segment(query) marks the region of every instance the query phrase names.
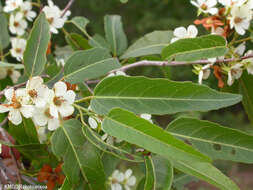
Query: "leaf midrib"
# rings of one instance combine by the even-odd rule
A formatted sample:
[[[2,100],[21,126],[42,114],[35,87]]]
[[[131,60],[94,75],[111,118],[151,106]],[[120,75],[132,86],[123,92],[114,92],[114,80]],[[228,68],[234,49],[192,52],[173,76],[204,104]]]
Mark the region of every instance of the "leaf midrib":
[[[253,149],[249,149],[247,148],[234,145],[223,143],[221,142],[208,140],[201,138],[189,136],[184,135],[169,131],[168,131],[171,135],[187,139],[190,139],[198,141],[203,142],[214,144],[218,144],[224,146],[231,147],[237,149],[241,149],[246,151],[253,152]]]
[[[204,101],[202,102],[208,101],[206,102],[212,101],[219,102],[230,101],[238,99],[241,99],[238,97],[232,98],[216,99],[193,99],[179,98],[163,97],[141,97],[135,96],[137,97],[118,96],[102,96],[96,95],[91,98],[93,99],[114,99],[121,100],[119,99],[130,100],[136,99],[141,100],[167,100],[172,101],[170,100],[177,101]]]
[[[206,161],[207,157],[206,159],[203,155],[202,157],[200,152],[196,151],[196,152],[200,154],[200,155],[193,154],[182,149],[180,149],[177,147],[173,146],[170,144],[168,144],[162,141],[160,141],[152,136],[148,135],[147,134],[135,129],[136,128],[132,128],[127,125],[116,120],[110,117],[107,117],[107,119],[111,120],[113,122],[118,123],[118,124],[123,126],[129,129],[130,130],[131,130],[144,136],[148,137],[152,139],[156,142],[163,144],[168,147],[173,148],[179,151],[180,152],[182,152],[192,156],[193,158],[203,160],[205,159]]]
[[[61,126],[62,129],[70,144],[70,146],[71,146],[77,161],[80,169],[83,176],[86,181],[87,183],[88,181],[88,180],[82,167],[82,165],[79,159],[78,155],[72,142],[67,132],[64,127],[65,126]],[[92,189],[89,183],[86,184],[88,184],[90,189]]]
[[[88,65],[84,67],[82,67],[82,68],[68,74],[64,76],[64,78],[68,78],[75,74],[80,72],[89,68],[97,65],[98,64],[111,60],[115,60],[115,58],[109,58],[102,60]]]

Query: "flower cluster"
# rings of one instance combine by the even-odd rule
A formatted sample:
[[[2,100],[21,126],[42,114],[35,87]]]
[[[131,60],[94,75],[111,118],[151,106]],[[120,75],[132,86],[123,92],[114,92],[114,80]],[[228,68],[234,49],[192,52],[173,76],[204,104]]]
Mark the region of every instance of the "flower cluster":
[[[27,83],[25,88],[20,88],[15,90],[14,88],[7,89],[5,92],[5,96],[8,102],[0,105],[0,113],[9,112],[8,119],[15,125],[19,125],[22,121],[22,116],[26,118],[32,118],[32,119],[36,126],[46,126],[47,124],[49,130],[54,130],[59,127],[61,121],[73,114],[74,110],[73,104],[75,100],[75,95],[74,91],[67,89],[67,85],[63,82],[59,81],[54,85],[53,89],[49,89],[43,82],[42,78],[37,76],[30,79]]]
[[[188,26],[187,28],[183,27],[179,27],[174,30],[174,38],[171,39],[171,44],[180,39],[189,38],[193,38],[197,37],[198,33],[198,29],[195,25],[203,25],[206,30],[212,34],[220,35],[226,38],[232,35],[235,41],[238,36],[245,34],[248,29],[249,31],[250,23],[253,18],[253,0],[191,0],[191,3],[198,8],[199,15],[203,14],[204,18],[195,20],[193,25]],[[222,88],[224,85],[223,78],[223,74],[227,74],[227,83],[230,87],[234,82],[235,80],[240,78],[243,72],[243,70],[247,70],[248,74],[253,74],[253,58],[246,59],[240,62],[233,62],[225,64],[219,65],[214,65],[219,58],[221,60],[228,57],[233,58],[244,56],[253,55],[253,51],[248,51],[245,55],[244,53],[246,49],[246,44],[242,43],[237,47],[232,50],[233,52],[224,57],[221,57],[209,59],[210,63],[206,65],[195,65],[193,71],[194,73],[198,75],[198,81],[201,85],[203,79],[208,79],[211,73],[211,69],[215,70],[214,71],[214,76],[218,79],[219,83],[218,86]]]
[[[60,9],[58,6],[54,5],[53,1],[52,0],[48,0],[48,6],[46,6],[43,8],[43,12],[44,12],[48,21],[50,25],[50,30],[51,32],[57,34],[58,32],[57,28],[58,29],[62,28],[64,24],[67,20],[71,13],[69,10],[65,13],[61,10]]]
[[[10,52],[13,57],[14,57],[19,61],[23,60],[23,55],[26,45],[26,40],[24,37],[24,35],[28,26],[28,22],[26,21],[33,21],[33,19],[37,16],[36,12],[32,10],[32,2],[28,0],[29,1],[17,0],[6,0],[6,3],[3,9],[4,11],[5,12],[10,14],[9,19],[9,29],[12,34],[17,36],[11,39],[12,48]]]
[[[29,25],[28,22],[32,22],[36,18],[37,14],[33,9],[33,5],[40,6],[35,3],[29,0],[6,0],[4,5],[3,10],[9,17],[9,28],[10,32],[13,36],[11,39],[11,44],[12,48],[10,50],[10,55],[20,62],[23,60],[23,56],[26,46],[27,42],[26,38],[27,34],[26,32]],[[63,12],[58,6],[54,5],[53,0],[48,0],[48,6],[44,6],[43,10],[50,25],[50,31],[53,33],[58,33],[58,29],[62,28],[68,17],[72,13],[69,11]],[[10,72],[10,69],[0,68],[0,80],[5,78],[8,75],[4,73]],[[19,71],[12,71],[13,75],[9,74],[9,75],[15,84],[20,76],[21,75],[16,73]]]
[[[125,173],[120,172],[119,170],[115,170],[112,175],[113,176],[109,177],[109,183],[111,187],[111,190],[120,190],[124,189],[121,187],[123,186],[125,190],[131,190],[131,186],[132,187],[135,185],[136,181],[136,177],[132,175],[132,171],[133,170],[129,169],[125,171]]]
[[[199,14],[203,13],[212,15],[208,17],[201,20],[197,20],[194,24],[202,24],[206,29],[211,29],[213,33],[223,34],[224,36],[228,36],[229,30],[234,30],[240,35],[244,35],[249,28],[251,19],[253,18],[253,0],[192,0],[191,3],[198,8]],[[224,28],[221,27],[224,26]]]

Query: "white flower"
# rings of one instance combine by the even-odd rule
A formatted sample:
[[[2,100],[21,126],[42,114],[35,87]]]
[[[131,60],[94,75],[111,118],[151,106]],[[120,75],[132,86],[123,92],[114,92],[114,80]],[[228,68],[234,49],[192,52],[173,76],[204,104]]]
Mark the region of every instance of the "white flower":
[[[172,43],[180,39],[189,38],[194,38],[198,35],[198,31],[195,25],[189,25],[187,29],[184,27],[179,27],[175,29],[173,35],[174,33],[175,38],[172,38],[171,43]]]
[[[233,65],[228,72],[228,79],[227,84],[230,86],[233,84],[235,79],[239,79],[241,76],[243,71],[241,67],[244,66],[240,63]]]
[[[253,0],[248,0],[247,4],[251,10],[252,8],[253,10]]]
[[[8,101],[8,103],[6,104],[1,104],[0,107],[0,113],[2,113],[9,112],[8,117],[8,118],[14,125],[18,125],[22,122],[22,118],[21,113],[26,118],[30,118],[33,116],[34,108],[33,106],[28,104],[28,101],[26,96],[25,89],[19,89],[15,91],[12,87],[11,89],[7,89],[5,92],[5,96]]]
[[[56,59],[56,62],[57,66],[58,66],[61,67],[59,66],[64,67],[65,63],[65,60],[63,59]]]
[[[56,130],[60,125],[60,123],[59,118],[53,117],[50,113],[50,104],[45,105],[47,106],[41,108],[35,107],[34,115],[33,118],[32,118],[35,124],[35,125],[40,126],[47,126],[50,131]],[[50,89],[51,94],[50,92],[49,98],[54,96],[54,92],[51,90]]]
[[[13,83],[17,83],[19,78],[21,75],[19,71],[12,69],[7,69],[7,72],[11,79]]]
[[[23,2],[23,0],[6,0],[5,2],[6,4],[3,9],[5,13],[6,12],[10,12],[13,11],[18,8],[19,8],[19,7]]]
[[[27,95],[30,96],[31,100],[32,100],[36,107],[44,107],[46,105],[48,98],[48,97],[50,94],[49,90],[47,86],[43,84],[43,79],[41,77],[37,76],[32,78],[27,82],[26,87]]]
[[[37,131],[40,143],[44,143],[47,139],[47,133],[46,135],[47,131],[45,127],[41,127],[37,126],[39,127],[36,126]]]
[[[141,114],[140,117],[150,122],[151,123],[153,123],[152,119],[152,115],[148,114]]]
[[[70,90],[67,90],[67,87],[65,83],[60,81],[61,82],[57,82],[54,86],[54,95],[51,99],[50,108],[50,115],[51,115],[56,118],[60,117],[59,116],[59,114],[62,118],[67,117],[73,114],[74,110],[73,104],[75,100],[75,95],[74,91]]]
[[[246,49],[246,43],[244,42],[242,43],[238,46],[236,48],[234,52],[240,56],[242,56],[244,53]]]
[[[115,170],[112,175],[113,176],[109,177],[109,181],[111,188],[111,190],[121,190],[123,189],[121,183],[123,182],[124,178],[124,174],[118,170]]]
[[[48,0],[48,5],[50,6],[46,6],[43,8],[44,14],[45,12],[46,17],[50,24],[50,31],[57,34],[58,32],[57,28],[58,29],[62,28],[64,24],[67,19],[67,18],[70,14],[70,11],[68,11],[62,18],[62,12],[59,8],[59,7],[54,5],[54,3],[50,0]]]
[[[211,29],[211,33],[217,35],[224,36],[225,34],[225,30],[223,28],[219,27],[216,28],[212,27]]]
[[[196,0],[198,1],[191,0],[191,3],[198,8],[199,8],[200,11],[205,13],[209,13],[213,15],[217,14],[218,13],[218,9],[215,7],[217,3],[217,0]]]
[[[23,59],[23,54],[25,50],[26,46],[26,42],[27,43],[25,39],[19,38],[13,38],[11,39],[12,49],[10,51],[12,56],[16,58],[19,62],[20,61]]]
[[[115,73],[111,73],[106,77],[119,76],[127,76],[125,72],[121,71],[116,71]]]
[[[11,33],[16,34],[19,36],[21,36],[25,33],[25,29],[26,29],[28,25],[26,21],[25,21],[23,17],[24,15],[20,12],[19,12],[15,15],[11,14],[10,17],[9,24],[9,28],[11,32]]]
[[[131,190],[131,189],[130,187],[135,185],[136,181],[136,177],[134,176],[132,176],[132,171],[133,170],[129,169],[124,173],[124,180],[123,182],[125,190]]]
[[[11,68],[0,67],[0,80],[1,80],[5,78],[9,75],[13,83],[17,83],[20,76],[21,76],[20,72]]]
[[[30,1],[26,1],[22,3],[20,7],[22,12],[26,18],[30,21],[34,21],[33,20],[36,16],[37,15],[35,11],[32,11],[32,5]]]
[[[230,20],[230,25],[231,29],[234,28],[235,28],[236,32],[241,35],[244,35],[246,31],[249,27],[250,25],[250,21],[252,18],[252,10],[250,10],[249,6],[245,4],[239,7],[237,6],[233,6],[231,10],[231,17],[229,18]]]
[[[223,6],[230,7],[233,5],[234,6],[240,6],[244,4],[247,0],[219,0],[217,1],[223,5]]]
[[[98,120],[92,117],[89,117],[88,120],[88,122],[91,128],[93,129],[97,129],[98,125],[98,123],[99,123],[101,122],[97,121]]]

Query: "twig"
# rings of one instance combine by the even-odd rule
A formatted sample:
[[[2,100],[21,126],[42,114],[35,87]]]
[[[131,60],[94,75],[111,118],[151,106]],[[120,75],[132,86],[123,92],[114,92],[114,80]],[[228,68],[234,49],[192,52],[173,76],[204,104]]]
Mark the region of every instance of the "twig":
[[[64,9],[61,16],[62,18],[71,7],[75,0],[70,0]]]
[[[202,60],[190,62],[186,62],[172,61],[171,62],[165,61],[155,61],[141,60],[143,61],[135,62],[136,63],[126,65],[118,69],[116,69],[110,72],[111,73],[118,71],[125,71],[129,69],[141,66],[177,66],[188,65],[203,64],[207,64],[211,62],[208,60]],[[238,58],[219,59],[218,59],[213,63],[223,63],[236,62],[241,61],[246,59],[251,58],[253,57],[253,54],[252,54]]]
[[[87,82],[83,82],[83,83],[91,94],[93,94],[93,90],[89,87]]]
[[[85,82],[87,85],[92,84],[96,84],[100,82],[102,80],[97,79],[99,80],[89,80]]]

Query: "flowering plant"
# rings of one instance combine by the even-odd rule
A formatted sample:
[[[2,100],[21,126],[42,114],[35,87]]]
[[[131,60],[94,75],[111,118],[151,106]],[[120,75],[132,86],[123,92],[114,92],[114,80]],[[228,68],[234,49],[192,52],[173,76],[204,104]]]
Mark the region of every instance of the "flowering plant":
[[[27,0],[7,0],[1,8],[0,19],[0,46],[1,52],[0,73],[1,87],[0,96],[1,100],[0,109],[0,141],[2,148],[0,163],[0,171],[11,177],[9,181],[0,179],[1,184],[16,183],[47,184],[48,189],[80,189],[99,190],[103,189],[120,190],[148,190],[177,188],[178,180],[172,180],[181,175],[194,176],[224,190],[239,190],[238,186],[213,165],[211,161],[219,159],[243,163],[253,163],[253,136],[215,123],[190,117],[179,117],[169,123],[168,127],[160,127],[156,116],[171,115],[180,113],[199,112],[206,112],[231,106],[242,102],[249,119],[253,124],[253,92],[250,87],[253,80],[253,51],[249,49],[252,39],[253,0],[191,0],[192,5],[198,9],[198,18],[187,28],[181,26],[173,30],[155,31],[145,35],[128,47],[127,37],[119,15],[108,15],[104,16],[105,37],[97,34],[93,36],[87,31],[88,19],[84,17],[71,17],[70,8],[74,1],[70,0],[63,11],[51,0],[44,4]],[[198,83],[190,82],[177,82],[162,78],[155,79],[142,76],[133,76],[129,70],[141,66],[171,67],[193,65],[193,71],[198,77]],[[217,82],[216,90],[202,84],[207,81],[212,74]],[[67,46],[59,46],[55,37],[64,33]],[[4,163],[4,159],[10,159],[14,170],[9,169]],[[197,27],[204,27],[206,34],[201,36]],[[121,167],[121,163],[125,166],[138,165],[138,167],[129,168]]]

